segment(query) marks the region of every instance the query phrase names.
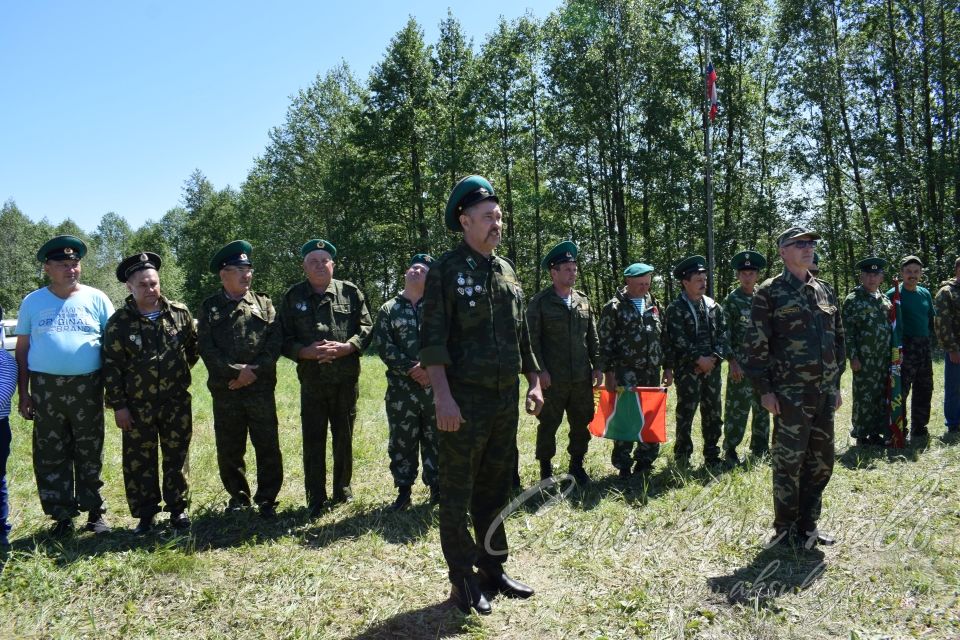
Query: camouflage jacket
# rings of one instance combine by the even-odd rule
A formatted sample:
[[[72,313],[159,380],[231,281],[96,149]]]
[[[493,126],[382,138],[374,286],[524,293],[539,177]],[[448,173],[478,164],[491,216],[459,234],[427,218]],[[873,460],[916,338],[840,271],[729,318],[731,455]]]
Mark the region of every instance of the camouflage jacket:
[[[699,303],[692,303],[682,291],[677,299],[667,307],[666,316],[668,343],[666,362],[667,368],[693,367],[698,357],[714,355],[722,361],[730,355],[730,348],[726,322],[722,307],[711,298],[704,295]],[[703,316],[707,322],[707,332],[703,340],[697,336]],[[704,316],[698,314],[702,308]]]
[[[935,321],[936,335],[940,345],[945,351],[960,352],[960,283],[955,279],[942,282],[935,299],[936,312]]]
[[[751,310],[753,295],[745,294],[739,286],[726,296],[722,304],[724,314],[728,330],[730,353],[741,366],[746,361],[746,334],[751,322]]]
[[[516,384],[518,373],[530,373],[540,371],[532,350],[524,308],[523,292],[513,267],[508,261],[496,255],[486,258],[462,242],[457,248],[444,254],[429,270],[424,294],[420,358],[421,366],[444,365],[450,382],[496,389],[506,389]]]
[[[154,320],[149,320],[140,313],[132,296],[128,296],[124,305],[110,317],[104,333],[102,353],[106,405],[116,410],[144,402],[158,403],[188,394],[191,381],[191,368],[199,358],[197,334],[191,314],[185,305],[161,297],[159,303],[161,314]]]
[[[283,336],[282,354],[297,363],[298,378],[302,381],[337,382],[355,380],[360,376],[360,359],[362,351],[369,345],[372,331],[372,322],[363,294],[356,285],[344,280],[333,279],[321,295],[315,292],[308,281],[301,282],[291,287],[283,297],[279,312]],[[323,364],[315,360],[299,360],[299,350],[319,340],[327,340],[352,344],[357,350],[348,355]]]
[[[372,341],[373,347],[387,367],[386,376],[390,382],[400,381],[414,383],[407,374],[419,361],[420,339],[420,329],[423,317],[421,303],[415,305],[403,295],[399,294],[383,304],[379,310],[374,325]]]
[[[747,359],[744,369],[758,393],[834,392],[838,389],[842,373],[845,369],[845,350],[844,331],[836,296],[828,284],[823,281],[812,277],[806,282],[802,282],[785,269],[781,274],[763,282],[755,292],[751,314],[752,322],[747,335]]]
[[[527,310],[527,320],[533,353],[542,369],[547,371],[555,382],[579,382],[590,380],[592,371],[599,363],[599,344],[597,331],[588,298],[581,292],[574,289],[571,293],[571,304],[569,308],[550,285],[532,297]]]
[[[845,346],[849,360],[857,359],[865,366],[875,365],[885,367],[889,366],[892,330],[890,325],[889,314],[892,305],[888,298],[879,292],[874,297],[862,286],[858,286],[849,293],[842,304],[842,316],[845,334]]]
[[[208,388],[212,391],[227,391],[229,382],[237,377],[239,365],[250,364],[258,367],[254,372],[258,379],[243,389],[247,393],[274,390],[276,383],[276,362],[280,354],[282,335],[275,310],[271,300],[267,295],[249,290],[241,300],[231,300],[223,289],[203,301],[198,319],[198,333],[200,354],[208,371]]]
[[[600,354],[599,367],[604,372],[621,372],[625,370],[640,370],[652,367],[659,367],[664,364],[666,344],[666,329],[663,310],[652,294],[647,294],[644,312],[641,316],[632,302],[626,295],[625,290],[620,290],[601,310],[599,325]]]

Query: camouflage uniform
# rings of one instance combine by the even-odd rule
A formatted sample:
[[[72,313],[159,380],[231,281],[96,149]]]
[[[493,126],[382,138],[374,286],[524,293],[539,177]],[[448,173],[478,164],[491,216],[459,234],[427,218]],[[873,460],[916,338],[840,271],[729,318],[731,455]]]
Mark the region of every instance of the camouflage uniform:
[[[507,539],[502,521],[489,532],[509,496],[519,415],[519,374],[539,371],[531,349],[521,286],[511,263],[497,256],[486,258],[463,242],[454,250],[443,255],[429,270],[425,289],[420,358],[422,366],[445,366],[451,392],[465,421],[456,432],[438,431],[440,479],[440,541],[454,586],[472,578],[474,565],[496,576],[507,559]],[[476,541],[467,527],[470,513]],[[483,543],[489,534],[489,548]]]
[[[889,435],[889,420],[886,402],[886,390],[890,369],[891,345],[891,330],[889,318],[891,303],[882,293],[871,294],[861,284],[848,294],[842,305],[842,315],[845,333],[847,355],[851,361],[855,358],[859,360],[861,369],[853,372],[852,436],[858,439],[882,438]]]
[[[770,436],[770,420],[769,415],[759,402],[759,396],[745,376],[738,382],[730,376],[728,367],[724,407],[724,449],[726,453],[735,455],[737,446],[743,441],[748,417],[751,416],[751,435],[750,450],[755,455],[762,455],[768,452]],[[729,332],[729,341],[732,356],[741,367],[746,363],[745,343],[747,330],[750,324],[751,309],[753,296],[745,294],[739,286],[725,298],[722,305]]]
[[[936,312],[935,325],[937,338],[942,349],[946,352],[960,352],[960,281],[955,279],[942,282],[935,298]],[[960,364],[951,363],[948,353],[944,359],[944,415],[947,432],[954,433],[960,430]]]
[[[786,270],[781,274],[762,283],[756,290],[752,307],[752,324],[747,333],[747,359],[745,371],[759,394],[775,393],[782,413],[775,417],[772,455],[774,506],[774,527],[778,533],[794,529],[801,533],[815,530],[821,510],[823,492],[832,474],[834,462],[834,413],[841,375],[845,367],[844,331],[835,294],[825,282],[812,277],[804,283]]]
[[[141,314],[130,295],[125,304],[109,319],[103,339],[103,370],[107,406],[115,410],[129,409],[133,423],[130,430],[122,432],[122,463],[127,500],[133,517],[143,518],[160,511],[161,490],[157,454],[158,439],[163,457],[163,500],[169,512],[184,512],[188,505],[188,485],[184,470],[192,434],[191,395],[191,368],[199,358],[197,336],[192,317],[186,306],[161,298],[159,302],[160,316],[152,321]]]
[[[203,301],[198,320],[199,351],[208,371],[208,386],[213,401],[214,427],[220,476],[233,504],[249,506],[251,498],[249,485],[245,477],[244,456],[248,431],[256,454],[257,470],[257,490],[252,500],[262,507],[274,507],[283,479],[282,460],[278,436],[278,424],[275,401],[276,367],[282,340],[273,304],[268,296],[250,290],[239,300],[233,300],[222,290]],[[244,364],[257,365],[255,382],[236,390],[229,390],[228,383],[239,375],[237,366]]]
[[[323,294],[315,292],[308,281],[300,282],[289,289],[284,296],[280,311],[280,319],[283,330],[283,355],[297,362],[297,372],[301,387],[301,418],[305,491],[308,508],[317,508],[326,501],[326,449],[328,423],[331,434],[334,465],[332,483],[334,501],[347,498],[352,478],[352,443],[360,369],[360,354],[370,342],[372,323],[362,292],[351,282],[332,279]],[[299,350],[319,340],[351,343],[357,349],[349,355],[324,363],[314,360],[299,360]]]
[[[729,347],[725,317],[721,306],[705,295],[697,303],[691,302],[684,292],[666,308],[666,319],[668,340],[667,367],[673,369],[677,392],[675,457],[681,461],[689,459],[693,449],[691,433],[694,416],[699,404],[701,411],[701,422],[705,461],[712,462],[720,458],[718,443],[722,433],[721,380],[720,362],[729,355]],[[718,364],[706,375],[695,372],[696,359],[702,356],[715,356]]]
[[[664,363],[666,344],[666,329],[663,310],[651,293],[646,295],[643,316],[639,313],[624,289],[618,292],[601,310],[598,330],[600,349],[598,366],[604,372],[614,371],[618,387],[655,387],[661,384],[660,368]],[[659,452],[659,443],[636,443],[625,441],[614,441],[611,461],[614,467],[622,470],[631,468],[631,449],[636,462],[643,467],[651,467]]]
[[[418,448],[423,461],[423,483],[432,487],[438,484],[437,433],[432,388],[421,386],[406,373],[419,361],[420,333],[423,304],[414,305],[401,294],[383,304],[378,313],[373,332],[373,342],[380,357],[387,366],[387,387],[385,402],[389,428],[388,454],[390,459],[390,469],[396,487],[409,487],[414,484],[418,470]]]
[[[566,410],[570,428],[568,452],[572,460],[582,460],[587,453],[590,437],[588,425],[594,413],[592,370],[599,365],[599,340],[588,298],[580,291],[572,290],[570,307],[558,296],[552,285],[536,294],[530,301],[527,311],[527,319],[532,350],[540,366],[550,374],[551,384],[544,392],[544,406],[539,416],[536,444],[536,459],[549,462],[556,454],[556,434]]]

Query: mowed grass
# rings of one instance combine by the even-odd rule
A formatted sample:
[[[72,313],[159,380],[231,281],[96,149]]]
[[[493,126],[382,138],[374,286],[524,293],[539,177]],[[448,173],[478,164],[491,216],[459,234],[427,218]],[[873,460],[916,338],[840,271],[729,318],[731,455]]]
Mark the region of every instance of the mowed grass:
[[[619,481],[609,463],[610,441],[593,440],[587,466],[595,481],[586,490],[533,492],[506,521],[511,548],[509,572],[538,588],[531,601],[495,600],[491,617],[464,617],[446,603],[449,588],[438,536],[436,511],[426,506],[427,490],[418,484],[414,509],[398,515],[385,510],[395,495],[387,460],[383,365],[365,357],[355,437],[354,500],[310,522],[303,509],[298,385],[292,363],[282,360],[277,394],[285,477],[279,519],[265,523],[254,513],[222,514],[226,498],[217,473],[210,404],[202,364],[195,369],[194,402],[195,423],[190,472],[194,526],[190,536],[174,536],[169,530],[147,538],[135,538],[123,495],[118,432],[108,416],[104,475],[113,533],[97,539],[85,532],[60,542],[45,535],[50,523],[40,511],[30,461],[30,425],[13,417],[14,442],[8,475],[11,486],[13,545],[0,574],[0,637],[317,638],[789,638],[960,637],[960,550],[955,542],[960,534],[960,448],[942,439],[942,365],[938,363],[930,445],[894,453],[849,447],[850,379],[844,376],[845,404],[838,415],[837,468],[826,493],[822,528],[838,534],[839,545],[810,552],[764,550],[772,515],[770,468],[764,460],[715,476],[698,466],[683,472],[672,465],[672,445],[666,445],[647,483]],[[538,466],[533,456],[536,420],[525,416],[520,423],[521,474],[526,488],[538,482]],[[554,460],[558,471],[566,470],[566,453]],[[695,422],[695,464],[702,446]],[[249,476],[255,478],[252,452],[248,450]]]

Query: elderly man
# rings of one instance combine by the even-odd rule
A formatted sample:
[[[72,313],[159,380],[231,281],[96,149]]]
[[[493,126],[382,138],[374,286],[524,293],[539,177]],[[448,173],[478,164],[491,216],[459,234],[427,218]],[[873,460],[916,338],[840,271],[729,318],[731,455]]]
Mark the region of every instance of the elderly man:
[[[538,415],[544,403],[538,377],[539,367],[531,349],[521,285],[511,264],[493,253],[501,239],[502,215],[492,184],[480,176],[468,176],[455,185],[446,204],[445,223],[451,231],[463,233],[463,243],[437,260],[428,275],[424,298],[424,323],[421,335],[420,363],[427,368],[434,394],[438,432],[440,479],[440,539],[452,586],[452,599],[463,612],[491,613],[484,591],[522,599],[533,595],[533,589],[511,578],[503,569],[508,552],[501,510],[507,505],[515,459],[519,393],[518,373],[525,373],[529,386],[526,399],[527,413]],[[472,520],[475,539],[467,527]]]
[[[101,349],[102,334],[114,309],[108,297],[97,289],[80,284],[81,261],[88,249],[81,239],[63,234],[50,240],[41,247],[37,255],[50,284],[27,295],[21,304],[16,331],[18,336],[16,355],[19,373],[19,412],[24,419],[33,420],[33,464],[42,510],[56,521],[50,533],[56,536],[68,535],[73,529],[73,519],[81,510],[88,513],[86,529],[100,535],[110,530],[103,517],[107,507],[101,494],[101,476],[104,430]]]
[[[936,334],[941,347],[945,351],[944,370],[944,415],[947,434],[960,434],[960,257],[955,260],[954,279],[943,281],[935,299],[936,311]]]
[[[192,435],[191,395],[189,391],[192,367],[199,358],[197,335],[190,312],[185,305],[169,300],[161,294],[159,274],[162,262],[157,253],[145,252],[130,256],[117,265],[116,276],[130,292],[123,307],[114,313],[107,325],[103,343],[104,375],[107,406],[114,410],[115,422],[122,432],[122,463],[127,501],[132,515],[140,520],[133,532],[142,535],[152,530],[162,499],[170,513],[170,524],[176,529],[189,528],[188,483],[184,471]],[[158,440],[163,462],[163,487],[162,494],[158,465]]]
[[[363,293],[351,282],[333,278],[337,248],[325,239],[311,239],[301,247],[302,266],[306,279],[290,288],[285,294],[280,308],[280,320],[283,330],[283,355],[296,362],[300,389],[305,494],[310,517],[319,517],[326,505],[326,448],[328,424],[330,429],[333,451],[332,497],[335,503],[352,500],[351,486],[353,463],[352,444],[360,370],[360,354],[370,341],[372,323]]]

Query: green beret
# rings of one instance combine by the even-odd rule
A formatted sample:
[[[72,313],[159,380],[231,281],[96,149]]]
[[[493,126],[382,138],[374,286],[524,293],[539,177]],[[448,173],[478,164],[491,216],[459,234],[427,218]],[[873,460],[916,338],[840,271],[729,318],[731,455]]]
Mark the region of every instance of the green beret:
[[[759,270],[766,266],[766,259],[758,252],[751,250],[746,250],[737,254],[732,258],[731,263],[735,270]]]
[[[37,254],[37,259],[42,262],[49,260],[58,260],[71,259],[80,260],[87,254],[87,248],[84,242],[80,239],[71,235],[59,235],[47,241],[40,249]]]
[[[559,243],[550,250],[541,262],[541,268],[551,268],[557,265],[569,262],[575,262],[578,255],[578,247],[573,241],[564,241]]]
[[[645,263],[633,263],[626,268],[623,272],[623,276],[627,278],[638,277],[648,274],[654,271],[654,267]]]
[[[686,258],[676,265],[673,270],[673,275],[679,278],[683,278],[692,273],[706,272],[706,260],[703,256],[695,255]]]
[[[917,264],[924,268],[924,265],[919,257],[912,255],[908,255],[902,259],[900,263],[900,267],[902,268],[910,264]]]
[[[818,240],[822,237],[817,233],[802,227],[796,226],[788,229],[781,233],[777,240],[777,246],[782,247],[785,245],[797,240]]]
[[[159,270],[161,266],[162,260],[158,254],[150,252],[143,252],[125,258],[118,266],[115,273],[119,282],[127,282],[130,276],[138,271],[146,269],[152,269]]]
[[[875,273],[882,272],[887,265],[887,261],[878,257],[868,257],[857,262],[856,265],[862,272]]]
[[[424,253],[418,253],[412,257],[410,262],[408,268],[416,264],[422,264],[430,268],[435,260],[433,257],[428,254]]]
[[[212,258],[209,267],[212,273],[217,273],[226,266],[239,266],[243,265],[252,266],[250,258],[252,251],[252,246],[246,240],[236,240],[222,247]]]
[[[305,258],[311,251],[322,250],[328,252],[332,258],[336,257],[337,253],[336,247],[326,240],[320,239],[310,239],[301,248],[301,256]]]
[[[459,221],[459,215],[467,208],[484,200],[490,199],[499,202],[491,183],[480,175],[471,175],[463,178],[455,185],[448,199],[445,210],[445,225],[452,231],[464,231]]]

